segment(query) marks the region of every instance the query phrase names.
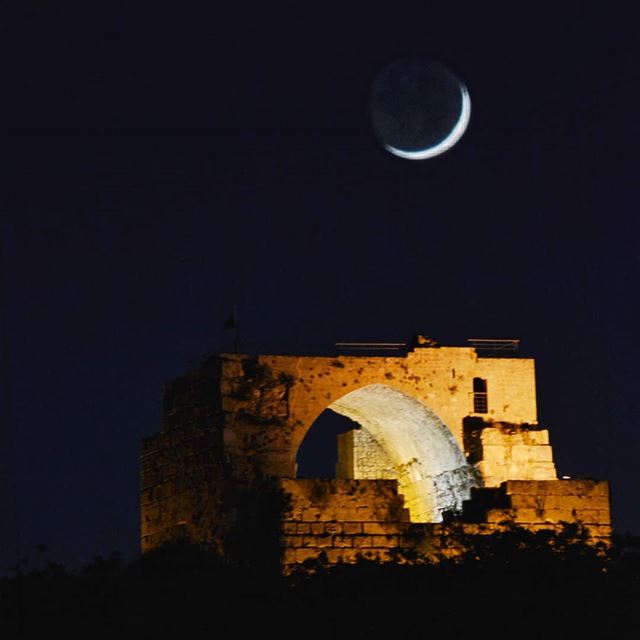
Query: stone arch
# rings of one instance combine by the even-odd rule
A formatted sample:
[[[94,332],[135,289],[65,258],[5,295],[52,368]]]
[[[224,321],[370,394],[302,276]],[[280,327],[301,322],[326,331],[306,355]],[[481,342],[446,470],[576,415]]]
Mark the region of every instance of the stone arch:
[[[451,431],[432,410],[412,396],[388,385],[376,383],[351,391],[331,403],[328,408],[355,421],[369,432],[385,450],[398,471],[399,490],[404,497],[413,522],[440,522],[444,511],[461,511],[462,502],[470,497],[470,488],[478,484],[475,470],[470,466]]]

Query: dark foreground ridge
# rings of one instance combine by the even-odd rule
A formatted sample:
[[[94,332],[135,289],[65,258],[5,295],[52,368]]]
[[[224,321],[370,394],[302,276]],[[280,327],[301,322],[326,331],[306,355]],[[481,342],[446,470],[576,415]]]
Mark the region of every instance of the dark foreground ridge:
[[[591,637],[632,637],[640,628],[640,556],[629,552],[629,544],[597,549],[576,541],[575,531],[562,533],[514,531],[484,537],[462,557],[437,564],[402,565],[367,562],[334,567],[330,571],[313,564],[287,578],[265,568],[233,566],[205,547],[184,542],[169,543],[126,565],[117,558],[97,558],[81,570],[71,571],[53,563],[40,570],[19,573],[0,582],[0,638],[41,638],[46,636],[108,638],[246,637],[256,632],[309,638],[390,637],[430,637],[436,633],[446,633],[449,638],[474,637],[483,629],[492,637],[540,638],[557,637],[560,632]]]

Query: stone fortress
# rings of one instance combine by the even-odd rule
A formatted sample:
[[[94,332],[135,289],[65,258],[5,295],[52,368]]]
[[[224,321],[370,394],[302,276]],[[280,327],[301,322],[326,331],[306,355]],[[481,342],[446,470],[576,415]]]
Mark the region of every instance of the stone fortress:
[[[396,562],[407,550],[434,558],[447,552],[447,538],[452,528],[470,535],[483,535],[513,524],[530,530],[557,529],[567,522],[581,525],[591,541],[609,541],[611,530],[608,482],[585,479],[558,479],[548,432],[537,423],[534,359],[514,357],[517,341],[471,341],[470,346],[441,346],[419,335],[413,348],[403,353],[343,352],[334,356],[221,354],[210,358],[199,368],[166,384],[161,432],[142,441],[141,543],[143,552],[178,537],[214,545],[221,552],[238,560],[270,557],[286,571],[308,560],[318,559],[329,565],[363,558]],[[309,429],[326,408],[349,418],[357,427],[337,437],[338,459],[334,478],[297,478],[297,453]]]

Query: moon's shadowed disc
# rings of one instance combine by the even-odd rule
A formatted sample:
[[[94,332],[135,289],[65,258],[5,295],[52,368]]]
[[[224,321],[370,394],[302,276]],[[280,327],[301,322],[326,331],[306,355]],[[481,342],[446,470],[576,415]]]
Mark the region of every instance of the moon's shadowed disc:
[[[427,58],[414,57],[399,60],[384,67],[374,80],[369,97],[369,106],[371,122],[376,135],[387,150],[406,158],[421,159],[442,153],[454,145],[464,132],[468,121],[470,109],[469,97],[464,85],[445,65]]]

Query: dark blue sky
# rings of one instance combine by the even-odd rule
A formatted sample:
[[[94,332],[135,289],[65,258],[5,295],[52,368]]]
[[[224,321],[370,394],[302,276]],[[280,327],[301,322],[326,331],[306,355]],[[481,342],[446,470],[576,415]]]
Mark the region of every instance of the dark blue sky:
[[[222,326],[234,302],[239,305],[244,348],[255,350],[314,348],[341,340],[408,339],[418,331],[447,344],[463,344],[468,337],[520,338],[523,354],[537,359],[540,420],[550,429],[559,473],[611,479],[615,523],[620,530],[640,531],[636,497],[639,415],[637,317],[638,265],[638,45],[635,5],[567,2],[548,11],[538,4],[512,9],[397,3],[383,11],[330,10],[326,4],[198,10],[157,5],[147,10],[54,7],[27,1],[2,17],[2,246],[9,361],[3,364],[14,402],[21,553],[33,556],[34,544],[46,544],[53,559],[74,563],[118,549],[129,557],[137,551],[139,440],[159,430],[163,382],[184,372],[201,353],[231,347]],[[437,159],[412,163],[384,153],[369,128],[365,101],[371,81],[382,65],[405,55],[429,55],[449,65],[467,85],[472,103],[470,128],[455,148]],[[8,502],[8,447],[2,447],[3,499]],[[6,519],[0,530],[7,537],[13,528]]]

